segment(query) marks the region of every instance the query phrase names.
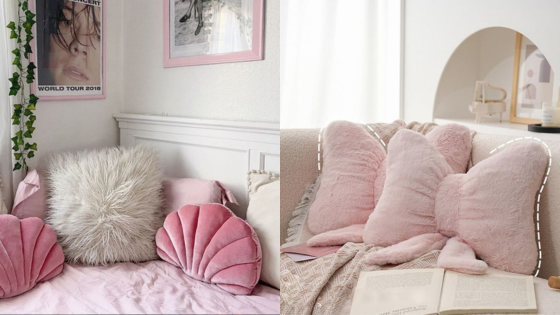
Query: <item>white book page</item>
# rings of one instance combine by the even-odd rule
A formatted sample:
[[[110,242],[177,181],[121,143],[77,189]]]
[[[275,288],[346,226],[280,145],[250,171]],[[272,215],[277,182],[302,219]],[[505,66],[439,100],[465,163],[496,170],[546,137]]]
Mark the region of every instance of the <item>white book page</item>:
[[[517,276],[493,274],[479,275],[468,275],[450,271],[446,271],[445,276],[440,307],[440,313],[445,314],[460,314],[466,312],[470,313],[485,312],[508,312],[508,313],[520,311],[525,312],[536,312],[537,307],[532,276]]]
[[[352,303],[351,314],[411,315],[432,314],[437,314],[440,294],[443,280],[444,269],[410,269],[406,270],[393,270],[361,272],[355,291]]]

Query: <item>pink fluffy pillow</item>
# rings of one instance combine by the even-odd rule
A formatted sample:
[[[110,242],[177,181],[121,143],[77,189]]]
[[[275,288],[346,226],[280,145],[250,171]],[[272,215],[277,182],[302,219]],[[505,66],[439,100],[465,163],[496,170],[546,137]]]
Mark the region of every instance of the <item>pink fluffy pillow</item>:
[[[31,217],[37,217],[44,220],[46,217],[48,207],[47,204],[47,196],[45,182],[43,175],[35,170],[32,170],[18,186],[12,211],[12,214],[20,219]]]
[[[64,256],[60,245],[57,244],[57,237],[53,229],[38,218],[28,218],[21,221],[13,215],[0,215],[0,264],[4,272],[0,272],[0,298],[7,298],[19,295],[30,290],[39,282],[46,281],[56,276],[62,272],[64,260]]]
[[[309,211],[308,224],[309,229],[312,233],[317,234],[347,227],[358,224],[365,224],[380,198],[383,192],[386,174],[385,158],[386,154],[385,149],[377,138],[368,132],[364,126],[346,121],[335,121],[328,125],[323,134],[323,167],[321,183],[318,191]],[[470,132],[468,128],[455,124],[437,127],[425,136],[437,149],[451,166],[454,173],[464,173],[467,168],[472,145]],[[360,230],[361,226],[355,226],[350,229]],[[335,239],[344,237],[335,233]],[[328,242],[328,236],[324,239]]]
[[[364,242],[381,246],[393,245],[419,235],[438,232],[448,237],[459,237],[482,259],[491,267],[515,273],[530,274],[534,270],[537,260],[537,249],[533,216],[536,194],[541,185],[549,157],[541,145],[533,142],[516,143],[474,166],[465,174],[455,174],[438,149],[423,136],[412,131],[402,130],[395,135],[388,147],[386,185],[376,209],[369,218],[364,231]]]
[[[355,224],[365,223],[375,205],[375,192],[382,190],[384,173],[379,177],[379,170],[385,158],[385,150],[380,142],[367,132],[364,126],[346,121],[336,121],[329,124],[323,133],[323,162],[321,184],[309,211],[308,226],[312,233],[317,234],[346,227]]]
[[[224,290],[237,295],[249,295],[259,280],[261,270],[262,258],[260,243],[253,229],[244,221],[236,216],[225,206],[218,204],[207,204],[201,206],[187,205],[168,215],[162,228],[156,234],[157,253],[162,259],[182,269],[188,276],[204,282],[216,284]]]
[[[221,182],[213,180],[206,180],[194,178],[180,178],[178,179],[167,179],[163,181],[163,194],[165,202],[165,213],[168,214],[179,209],[183,206],[189,204],[197,204],[197,205],[213,203],[219,203],[224,205],[228,202],[238,204],[233,194]]]

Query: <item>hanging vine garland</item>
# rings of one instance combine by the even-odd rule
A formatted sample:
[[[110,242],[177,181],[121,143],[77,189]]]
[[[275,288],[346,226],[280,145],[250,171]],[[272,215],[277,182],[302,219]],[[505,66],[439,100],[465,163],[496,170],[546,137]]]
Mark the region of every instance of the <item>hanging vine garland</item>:
[[[10,39],[16,39],[17,47],[11,52],[14,56],[13,64],[17,69],[9,80],[11,84],[9,95],[17,98],[19,102],[13,106],[12,125],[19,126],[19,129],[11,139],[14,145],[12,148],[16,162],[13,171],[22,169],[26,174],[28,170],[27,159],[33,158],[37,149],[37,143],[28,143],[27,139],[32,138],[35,129],[34,124],[36,117],[34,113],[39,98],[31,93],[26,92],[25,85],[31,85],[35,79],[35,64],[29,59],[32,52],[31,42],[33,38],[32,30],[35,23],[35,14],[29,10],[29,4],[28,0],[18,0],[18,20],[10,22],[6,27],[11,30]]]

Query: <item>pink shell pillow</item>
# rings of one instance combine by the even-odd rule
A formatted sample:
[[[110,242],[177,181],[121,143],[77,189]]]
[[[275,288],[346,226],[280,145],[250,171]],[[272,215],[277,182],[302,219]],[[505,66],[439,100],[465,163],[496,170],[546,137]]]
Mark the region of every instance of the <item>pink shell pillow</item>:
[[[165,202],[165,213],[168,214],[179,209],[183,206],[189,204],[197,205],[213,203],[219,203],[224,205],[228,202],[238,204],[234,196],[228,188],[224,186],[221,182],[213,180],[206,180],[195,178],[171,178],[163,181],[163,194]]]
[[[19,295],[32,289],[37,283],[49,280],[61,273],[63,268],[64,257],[61,246],[57,244],[57,237],[53,229],[38,218],[28,218],[21,221],[13,215],[0,215],[0,298],[7,298]]]
[[[236,216],[225,206],[218,204],[206,204],[201,206],[193,205],[187,205],[168,215],[162,228],[158,230],[156,237],[157,253],[164,260],[182,269],[189,277],[208,283],[215,284],[226,291],[238,295],[249,295],[259,280],[261,269],[262,257],[260,244],[255,232],[246,222]]]
[[[12,214],[20,219],[24,219],[30,217],[37,217],[43,220],[46,218],[48,206],[47,205],[47,195],[45,181],[43,175],[35,170],[31,170],[27,175],[23,181],[19,185],[16,194],[12,211]]]
[[[447,237],[458,237],[473,250],[475,254],[492,267],[506,271],[530,275],[537,264],[537,248],[533,215],[536,194],[541,185],[549,158],[541,144],[524,142],[512,144],[503,150],[476,165],[465,174],[454,174],[452,169],[442,155],[430,141],[421,135],[407,130],[401,130],[394,136],[388,148],[386,181],[384,190],[375,211],[371,215],[364,230],[364,243],[380,246],[390,246],[423,234],[439,233]]]
[[[308,224],[309,229],[312,233],[317,234],[348,227],[352,225],[365,224],[382,194],[385,181],[386,168],[385,163],[386,154],[385,149],[377,138],[366,130],[362,125],[346,121],[336,121],[329,124],[323,134],[323,166],[321,184],[309,211]],[[437,127],[425,136],[441,153],[452,167],[454,173],[462,173],[466,171],[470,155],[472,144],[469,128],[455,124]],[[335,239],[344,238],[342,234],[335,233]],[[355,230],[362,230],[362,225],[349,228]],[[323,243],[329,243],[327,234]]]

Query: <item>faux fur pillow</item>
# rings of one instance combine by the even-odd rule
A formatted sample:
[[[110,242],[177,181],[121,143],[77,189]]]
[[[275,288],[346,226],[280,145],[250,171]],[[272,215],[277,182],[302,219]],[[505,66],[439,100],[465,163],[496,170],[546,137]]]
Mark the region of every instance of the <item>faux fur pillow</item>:
[[[163,223],[161,190],[162,174],[157,153],[148,146],[138,146],[133,148],[108,148],[97,151],[86,151],[78,153],[67,153],[56,156],[51,162],[48,173],[49,186],[51,190],[50,206],[47,221],[55,230],[67,260],[71,262],[96,265],[130,261],[137,262],[157,259],[155,236],[158,229]]]
[[[471,259],[462,258],[452,262],[455,269],[470,269],[475,273],[480,273],[485,268],[463,268],[468,264],[474,264],[474,253],[490,266],[505,271],[530,275],[537,263],[537,248],[533,218],[535,200],[545,172],[548,160],[547,154],[541,145],[533,142],[511,144],[503,150],[477,164],[465,174],[454,174],[452,168],[435,146],[419,134],[404,129],[397,133],[388,147],[387,174],[384,191],[375,210],[368,220],[364,233],[364,243],[380,246],[388,246],[406,242],[416,245],[412,238],[435,233],[454,239],[451,248],[457,249],[456,253],[469,252]],[[379,263],[381,251],[368,255],[367,261]],[[448,250],[444,247],[438,263],[441,267],[442,256],[449,261]],[[395,248],[387,248],[395,254]],[[407,252],[414,250],[412,245]]]
[[[333,245],[347,241],[360,242],[363,226],[374,209],[382,194],[386,175],[386,154],[385,149],[377,138],[369,133],[364,126],[346,121],[335,121],[328,125],[324,133],[324,160],[321,184],[315,200],[309,209],[309,229],[315,234],[333,232],[316,238],[307,245],[316,246]],[[455,173],[464,173],[467,168],[471,150],[471,137],[469,129],[463,126],[454,124],[437,127],[427,134],[426,138],[435,146]]]

